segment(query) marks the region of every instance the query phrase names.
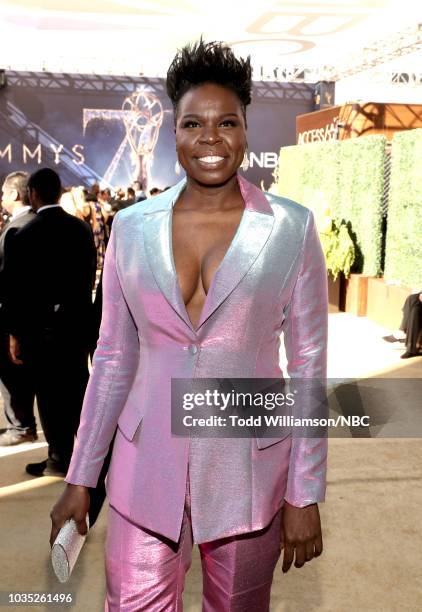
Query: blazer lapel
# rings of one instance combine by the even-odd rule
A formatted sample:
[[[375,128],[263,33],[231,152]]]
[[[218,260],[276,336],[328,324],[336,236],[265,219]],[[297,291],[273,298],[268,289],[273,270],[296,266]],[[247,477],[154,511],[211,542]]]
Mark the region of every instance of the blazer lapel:
[[[172,248],[172,208],[187,181],[183,180],[161,196],[157,196],[151,204],[152,210],[144,212],[144,234],[146,253],[150,267],[159,288],[170,305],[192,330],[193,329],[182,298],[173,259]]]
[[[197,332],[202,325],[216,310],[235,288],[251,267],[264,247],[271,233],[274,221],[274,214],[267,199],[262,191],[238,175],[239,186],[245,203],[245,209],[235,236],[214,276],[205,301],[197,327],[195,329],[190,320],[182,297],[174,264],[172,249],[172,209],[186,183],[186,178],[149,204],[144,214],[144,229],[145,245],[148,261],[156,282],[167,301],[193,332]]]
[[[251,267],[263,249],[271,233],[274,222],[274,214],[268,201],[262,191],[238,175],[239,184],[245,204],[245,209],[235,236],[214,276],[202,311],[197,330],[202,326],[205,321],[209,318],[236,287]]]

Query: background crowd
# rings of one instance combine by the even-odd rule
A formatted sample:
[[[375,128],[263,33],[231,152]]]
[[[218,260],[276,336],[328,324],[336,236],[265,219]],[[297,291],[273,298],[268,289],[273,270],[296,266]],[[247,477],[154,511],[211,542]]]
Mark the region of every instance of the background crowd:
[[[89,374],[89,357],[93,356],[98,338],[102,308],[102,269],[113,218],[118,211],[162,192],[155,187],[148,195],[141,191],[139,183],[124,189],[102,189],[95,183],[88,189],[81,186],[64,188],[57,173],[49,168],[43,168],[30,175],[24,172],[13,172],[6,177],[2,185],[2,206],[0,242],[0,387],[8,427],[0,436],[0,446],[12,446],[37,440],[37,427],[33,405],[36,398],[42,428],[48,445],[48,456],[43,461],[26,465],[26,472],[33,476],[53,475],[64,476],[68,469]],[[91,523],[95,521],[105,496],[104,478],[108,465],[107,460],[98,485],[91,493]]]
[[[89,189],[83,186],[68,186],[62,187],[62,194],[59,201],[60,206],[68,213],[88,223],[91,227],[97,252],[97,270],[101,270],[103,265],[105,250],[108,240],[114,215],[117,211],[159,194],[169,188],[161,189],[155,186],[146,193],[142,190],[139,182],[135,181],[132,185],[125,188],[118,187],[114,190],[107,188],[102,189],[99,184],[94,182]],[[7,225],[12,215],[3,204],[0,217],[0,231]],[[29,201],[25,192],[22,196],[24,205],[29,205]],[[22,174],[27,180],[30,176],[23,172]],[[13,181],[13,172],[8,182]]]

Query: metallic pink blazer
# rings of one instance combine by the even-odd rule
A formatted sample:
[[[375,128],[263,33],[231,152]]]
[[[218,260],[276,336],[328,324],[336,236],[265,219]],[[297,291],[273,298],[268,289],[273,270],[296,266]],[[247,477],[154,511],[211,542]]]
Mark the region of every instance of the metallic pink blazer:
[[[197,329],[191,324],[181,295],[172,254],[172,208],[185,185],[184,180],[157,197],[122,210],[115,218],[106,257],[103,281],[103,314],[99,339],[84,403],[77,438],[66,482],[95,487],[112,435],[117,431],[107,482],[108,502],[131,521],[177,542],[182,521],[188,466],[191,492],[191,506],[194,541],[200,543],[264,528],[286,500],[293,505],[303,506],[324,500],[327,450],[327,440],[291,437],[230,439],[177,437],[171,435],[171,378],[219,377],[280,378],[279,356],[280,336],[283,331],[290,377],[326,377],[327,317],[327,279],[324,259],[311,211],[290,200],[265,193],[239,176],[238,180],[245,205],[241,222],[230,246],[212,281]]]

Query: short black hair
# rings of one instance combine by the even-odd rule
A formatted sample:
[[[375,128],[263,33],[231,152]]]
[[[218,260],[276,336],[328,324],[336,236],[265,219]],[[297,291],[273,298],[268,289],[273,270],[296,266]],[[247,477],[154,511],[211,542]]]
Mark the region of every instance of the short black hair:
[[[27,189],[29,174],[23,171],[16,171],[7,175],[4,181],[4,185],[9,189],[13,189],[17,191],[18,195],[20,201],[27,203]]]
[[[47,167],[36,171],[29,177],[28,184],[28,190],[35,189],[36,192],[43,204],[53,204],[57,203],[62,192],[62,187],[59,175],[53,170]]]
[[[252,79],[252,70],[249,56],[245,59],[237,58],[229,46],[221,42],[204,42],[202,38],[197,42],[184,46],[175,56],[167,72],[166,87],[167,93],[171,101],[176,115],[178,105],[182,97],[192,88],[208,83],[220,85],[233,91],[238,97],[241,103],[243,112],[246,118],[246,107],[251,101]]]
[[[86,203],[91,202],[97,202],[97,196],[89,190],[85,188],[82,193],[83,193],[84,200]]]

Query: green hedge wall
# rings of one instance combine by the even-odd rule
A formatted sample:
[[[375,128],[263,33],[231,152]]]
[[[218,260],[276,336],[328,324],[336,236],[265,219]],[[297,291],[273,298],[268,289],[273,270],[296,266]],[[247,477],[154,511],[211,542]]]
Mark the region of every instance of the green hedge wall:
[[[312,209],[315,214],[317,221],[329,212],[338,225],[343,220],[349,225],[356,249],[356,256],[352,271],[359,272],[369,276],[377,276],[381,270],[381,210],[384,182],[385,147],[386,139],[381,134],[343,141],[332,141],[287,147],[281,149],[274,190],[277,194],[293,199]]]
[[[385,273],[386,280],[400,282],[414,289],[422,289],[422,171],[421,167],[422,159],[422,128],[410,131],[398,133],[393,137],[389,201],[387,225]]]
[[[338,167],[335,162],[338,150],[338,141],[329,141],[322,143],[314,143],[306,145],[299,145],[284,147],[280,149],[279,163],[275,178],[275,185],[277,194],[294,200],[312,209],[317,218],[323,217],[326,211],[330,210],[332,214],[338,210]]]

